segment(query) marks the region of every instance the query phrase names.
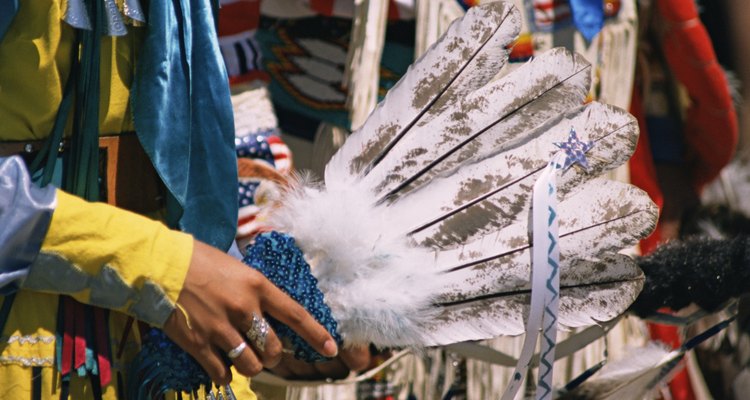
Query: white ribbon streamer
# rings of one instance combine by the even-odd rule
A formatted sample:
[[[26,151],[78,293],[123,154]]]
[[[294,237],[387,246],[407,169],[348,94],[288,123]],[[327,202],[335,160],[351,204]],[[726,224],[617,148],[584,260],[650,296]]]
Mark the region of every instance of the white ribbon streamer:
[[[558,152],[547,166],[535,183],[533,191],[532,221],[533,247],[531,282],[531,301],[529,315],[526,325],[526,337],[511,381],[501,400],[513,400],[521,386],[530,366],[539,335],[545,321],[550,321],[545,327],[545,333],[543,337],[541,366],[546,362],[551,366],[554,359],[554,342],[556,335],[556,327],[559,285],[557,238],[556,197],[556,171],[561,168],[566,156],[564,152]],[[540,383],[547,384],[551,389],[552,369],[543,371],[540,366]],[[549,398],[551,391],[546,396],[537,398]],[[554,260],[554,266],[549,262]]]
[[[516,395],[530,366],[539,333],[542,329],[542,334],[536,400],[551,399],[553,388],[552,384],[560,294],[559,283],[560,270],[559,257],[559,247],[556,176],[558,170],[564,170],[576,163],[580,164],[583,168],[588,169],[585,153],[593,146],[593,142],[583,142],[579,140],[575,131],[572,127],[567,141],[554,144],[561,149],[548,164],[535,183],[533,190],[532,209],[532,232],[533,240],[531,282],[531,298],[529,315],[526,327],[526,336],[513,377],[502,398],[504,400],[512,400]]]

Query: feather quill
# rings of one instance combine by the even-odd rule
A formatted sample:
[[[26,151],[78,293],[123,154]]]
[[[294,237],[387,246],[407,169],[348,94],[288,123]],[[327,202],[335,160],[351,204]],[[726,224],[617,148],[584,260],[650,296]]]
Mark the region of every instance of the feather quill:
[[[607,321],[622,313],[636,297],[643,283],[643,275],[629,257],[611,253],[600,260],[577,260],[568,263],[561,271],[561,295],[559,323],[564,329],[594,325],[602,321]],[[469,340],[475,340],[502,335],[517,335],[524,332],[524,322],[529,310],[530,288],[527,265],[525,276],[509,274],[506,288],[485,294],[453,301],[441,301],[437,303],[439,314],[425,326],[424,335],[420,340],[431,345],[439,345]]]
[[[506,62],[508,52],[506,48],[517,36],[520,30],[520,13],[508,3],[496,2],[471,8],[462,19],[451,24],[445,35],[411,66],[405,75],[387,94],[385,100],[378,105],[360,129],[352,134],[345,146],[330,162],[325,174],[326,184],[330,187],[337,184],[348,185],[384,156],[392,145],[397,142],[406,131],[419,121],[423,121],[441,113],[444,106],[482,86],[494,76]]]
[[[576,129],[582,139],[594,141],[595,145],[589,153],[590,167],[588,171],[578,168],[571,168],[560,177],[559,189],[561,197],[565,197],[583,188],[582,182],[617,167],[626,161],[635,149],[638,133],[637,124],[632,116],[614,107],[593,103],[558,115],[528,134],[525,141],[508,150],[468,165],[464,165],[432,181],[429,186],[420,188],[392,205],[393,213],[399,214],[399,220],[405,227],[414,241],[423,245],[444,248],[463,243],[480,234],[500,229],[518,221],[526,221],[531,202],[530,191],[536,179],[556,150],[555,142],[564,142],[571,128]]]
[[[419,123],[405,134],[390,150],[388,158],[376,165],[361,182],[380,196],[392,199],[410,186],[428,181],[437,174],[450,169],[468,159],[502,151],[518,141],[525,141],[535,128],[547,120],[583,103],[590,83],[590,65],[581,57],[570,53],[562,48],[556,48],[545,53],[500,79],[491,82],[451,104],[438,116],[426,123]]]

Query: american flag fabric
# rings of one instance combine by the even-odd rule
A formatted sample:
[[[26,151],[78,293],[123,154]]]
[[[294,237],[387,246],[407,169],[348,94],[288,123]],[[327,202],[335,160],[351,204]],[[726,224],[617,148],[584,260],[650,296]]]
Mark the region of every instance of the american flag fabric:
[[[235,138],[235,144],[238,157],[250,158],[265,162],[281,174],[288,174],[291,170],[291,152],[286,144],[275,134],[259,134]]]
[[[245,248],[257,234],[266,231],[266,227],[258,217],[263,208],[271,205],[278,195],[280,187],[285,182],[285,176],[292,170],[291,151],[277,135],[269,135],[257,134],[235,139],[238,159],[239,182],[238,201],[239,205],[238,220],[238,228],[236,238],[241,249]]]

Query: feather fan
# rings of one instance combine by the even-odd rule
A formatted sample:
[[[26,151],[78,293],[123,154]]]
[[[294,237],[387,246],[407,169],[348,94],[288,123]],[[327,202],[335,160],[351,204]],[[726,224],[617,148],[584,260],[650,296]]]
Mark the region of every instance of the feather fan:
[[[451,25],[445,35],[422,56],[376,108],[362,127],[352,134],[327,165],[323,184],[299,180],[292,184],[279,205],[266,218],[275,229],[289,233],[303,251],[346,344],[374,343],[379,346],[429,346],[522,333],[529,307],[532,240],[530,224],[531,192],[536,180],[573,128],[581,139],[595,144],[587,154],[589,169],[574,166],[559,173],[561,292],[559,323],[562,327],[581,327],[612,319],[627,309],[642,287],[644,277],[632,259],[616,253],[647,235],[655,225],[657,209],[645,193],[629,185],[596,177],[626,162],[635,148],[638,132],[636,121],[623,110],[597,103],[583,104],[590,84],[590,65],[580,56],[555,48],[498,79],[492,79],[504,65],[510,44],[519,32],[520,16],[509,3],[492,3],[475,7]]]

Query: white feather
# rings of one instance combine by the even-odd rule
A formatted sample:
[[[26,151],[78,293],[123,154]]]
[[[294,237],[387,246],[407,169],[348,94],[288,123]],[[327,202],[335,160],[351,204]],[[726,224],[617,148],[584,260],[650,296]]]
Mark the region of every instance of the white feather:
[[[349,344],[374,344],[382,346],[420,345],[421,327],[437,313],[431,305],[442,283],[433,267],[434,256],[430,250],[410,247],[407,240],[392,229],[397,225],[386,207],[373,206],[373,198],[364,192],[348,190],[329,190],[298,184],[286,194],[282,208],[277,209],[268,219],[269,225],[292,235],[303,250],[335,319],[339,322],[339,331]]]
[[[530,190],[538,176],[557,149],[554,143],[566,141],[571,128],[576,129],[580,138],[597,142],[588,154],[590,169],[572,168],[560,176],[559,189],[562,198],[582,189],[581,182],[615,168],[625,162],[635,149],[638,133],[637,124],[633,117],[619,109],[597,103],[593,103],[556,116],[545,123],[526,132],[525,140],[496,155],[462,165],[433,180],[427,185],[416,190],[393,204],[394,212],[401,214],[399,219],[415,241],[426,245],[430,243],[444,247],[470,240],[477,235],[500,229],[518,221],[526,222],[531,202]],[[454,237],[442,232],[444,227],[458,236]],[[461,232],[455,229],[460,220]]]
[[[662,344],[652,342],[643,347],[634,349],[628,352],[629,356],[623,359],[605,365],[594,377],[577,388],[568,395],[561,397],[591,400],[632,400],[648,398],[653,389],[670,376],[665,373],[664,369],[672,371],[671,367],[682,357],[683,353],[676,351],[672,351]]]
[[[411,66],[407,72],[387,94],[385,100],[378,105],[360,129],[352,134],[346,144],[332,159],[325,173],[325,180],[328,187],[335,185],[347,185],[358,178],[393,143],[397,142],[404,131],[420,120],[426,120],[440,112],[441,105],[448,104],[483,85],[503,66],[507,58],[507,47],[520,31],[520,13],[508,3],[496,2],[471,8],[465,16],[451,24],[445,35]]]
[[[371,188],[380,196],[398,191],[407,183],[420,177],[424,181],[473,157],[481,157],[507,149],[516,141],[525,141],[536,127],[549,119],[583,103],[590,83],[589,74],[590,64],[581,57],[573,54],[562,48],[556,48],[544,53],[501,79],[489,83],[446,107],[442,114],[425,123],[421,121],[407,132],[388,152],[388,157],[372,169],[361,181],[367,188]]]

